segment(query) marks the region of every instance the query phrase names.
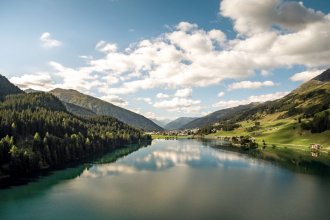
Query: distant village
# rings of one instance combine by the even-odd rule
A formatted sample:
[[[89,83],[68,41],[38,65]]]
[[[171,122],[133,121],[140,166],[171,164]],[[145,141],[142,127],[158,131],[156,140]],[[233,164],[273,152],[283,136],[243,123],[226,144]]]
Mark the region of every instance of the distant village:
[[[197,135],[199,131],[199,129],[197,128],[193,129],[177,130],[173,130],[157,131],[147,132],[147,134],[154,135],[172,136],[184,136]]]

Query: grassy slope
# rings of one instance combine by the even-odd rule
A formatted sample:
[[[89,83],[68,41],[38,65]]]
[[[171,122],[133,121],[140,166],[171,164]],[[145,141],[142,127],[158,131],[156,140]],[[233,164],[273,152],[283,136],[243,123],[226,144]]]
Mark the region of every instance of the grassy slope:
[[[233,136],[250,135],[255,137],[261,147],[264,139],[268,147],[262,151],[265,159],[284,161],[289,161],[293,166],[298,161],[318,161],[330,166],[329,154],[330,154],[330,130],[320,133],[315,133],[313,134],[309,131],[305,131],[301,130],[297,120],[295,118],[277,119],[280,113],[269,115],[260,120],[261,124],[261,135],[256,135],[251,132],[247,132],[246,128],[254,125],[253,122],[244,121],[240,123],[241,127],[232,131],[222,131],[212,134],[206,136],[206,138],[215,138],[218,136]],[[311,156],[311,151],[309,147],[310,143],[318,143],[322,145],[321,154],[316,158]],[[275,143],[276,148],[271,147]]]
[[[261,127],[259,131],[262,134],[256,134],[253,132],[247,132],[245,128],[253,126],[253,122],[244,121],[240,123],[241,127],[232,131],[222,131],[212,134],[211,134],[206,137],[227,136],[234,136],[249,135],[254,136],[259,144],[261,144],[263,139],[269,145],[275,144],[278,147],[284,147],[301,150],[309,150],[309,145],[312,143],[317,143],[322,145],[323,151],[330,150],[330,131],[326,131],[321,133],[313,133],[313,134],[309,131],[305,131],[301,129],[297,119],[295,119],[299,117],[294,117],[283,119],[277,119],[281,113],[277,113],[265,116],[261,121]]]
[[[326,131],[322,133],[313,134],[309,131],[305,131],[301,130],[297,119],[300,115],[294,114],[295,116],[279,119],[279,116],[285,114],[284,109],[283,112],[279,112],[272,114],[265,114],[260,121],[261,123],[261,135],[256,135],[252,132],[250,133],[246,131],[246,127],[251,127],[255,124],[250,121],[240,121],[241,127],[233,131],[227,132],[217,132],[219,133],[209,135],[210,137],[215,136],[233,136],[250,135],[256,137],[258,142],[264,140],[269,144],[275,144],[288,147],[293,146],[301,148],[307,148],[312,143],[317,143],[321,144],[326,148],[330,148],[330,131]],[[292,110],[293,108],[300,109],[302,112],[306,112],[314,107],[330,103],[330,82],[321,82],[316,80],[312,80],[302,85],[287,96],[281,99],[272,102],[274,107],[278,110],[283,106],[288,106],[288,110]]]
[[[262,145],[262,140],[265,140],[266,144],[270,146],[274,143],[278,147],[283,147],[300,150],[304,150],[309,151],[309,145],[312,143],[317,143],[322,145],[322,150],[325,151],[330,150],[330,130],[320,133],[313,133],[301,129],[297,119],[295,119],[299,117],[294,117],[283,119],[277,119],[281,113],[277,113],[265,116],[261,121],[261,129],[257,131],[261,133],[256,135],[254,132],[247,132],[246,128],[254,126],[254,122],[250,121],[244,121],[240,123],[241,125],[240,127],[232,131],[221,131],[207,135],[206,138],[215,138],[219,136],[240,136],[249,135],[255,137],[258,143]],[[153,135],[152,137],[155,139],[163,139],[166,137],[174,137],[176,136]],[[178,136],[178,138],[188,138],[192,136]]]
[[[294,117],[283,119],[277,119],[279,115],[284,113],[275,113],[264,117],[261,121],[260,135],[256,135],[252,132],[247,132],[246,128],[254,126],[254,122],[250,121],[244,121],[240,123],[241,127],[232,131],[221,131],[205,136],[205,138],[216,138],[219,136],[236,136],[249,135],[254,136],[261,147],[264,139],[267,145],[266,149],[262,150],[262,158],[269,160],[283,161],[285,165],[291,164],[291,166],[296,167],[296,163],[303,161],[317,161],[330,166],[329,154],[330,150],[330,131],[326,131],[321,133],[313,134],[309,131],[305,131],[301,130],[298,121]],[[316,158],[311,156],[311,152],[308,146],[312,143],[318,143],[322,145],[321,154]],[[176,137],[174,136],[152,135],[152,139],[165,139],[165,137]],[[178,136],[178,138],[192,138],[192,136]],[[275,143],[276,148],[271,147]]]

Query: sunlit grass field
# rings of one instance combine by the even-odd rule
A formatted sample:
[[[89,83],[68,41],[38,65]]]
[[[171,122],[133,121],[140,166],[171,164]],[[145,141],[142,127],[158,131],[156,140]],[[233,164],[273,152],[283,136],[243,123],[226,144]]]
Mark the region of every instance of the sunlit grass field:
[[[312,161],[312,160],[321,162],[330,165],[330,131],[326,131],[321,133],[311,133],[310,131],[302,130],[297,118],[278,119],[279,113],[265,116],[260,122],[260,129],[253,132],[248,132],[247,128],[254,126],[254,122],[250,121],[242,121],[240,127],[232,131],[219,131],[219,132],[207,135],[206,138],[216,138],[220,136],[240,136],[249,135],[255,137],[259,147],[263,147],[263,140],[267,144],[266,148],[262,150],[264,156],[262,157],[285,161],[292,161],[293,165],[297,161]],[[317,157],[313,157],[310,146],[313,143],[321,144],[322,148],[318,153]]]

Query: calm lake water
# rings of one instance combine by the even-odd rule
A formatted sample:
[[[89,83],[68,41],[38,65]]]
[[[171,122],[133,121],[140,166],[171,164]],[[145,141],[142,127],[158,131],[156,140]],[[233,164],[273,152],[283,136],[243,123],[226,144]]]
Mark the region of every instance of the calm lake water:
[[[199,219],[250,219],[329,219],[330,213],[330,178],[324,177],[295,173],[267,162],[256,159],[237,153],[214,148],[216,142],[201,142],[197,140],[154,140],[150,146],[138,150],[112,163],[102,164],[95,164],[57,171],[52,174],[25,185],[0,190],[0,219],[43,219],[94,219]]]

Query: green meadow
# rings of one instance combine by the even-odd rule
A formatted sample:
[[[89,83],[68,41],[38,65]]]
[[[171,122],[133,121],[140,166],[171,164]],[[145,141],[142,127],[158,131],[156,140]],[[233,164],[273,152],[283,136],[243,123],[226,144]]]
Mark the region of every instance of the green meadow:
[[[264,142],[267,146],[263,150],[263,157],[284,160],[290,160],[294,161],[303,160],[316,160],[324,163],[330,165],[330,131],[328,130],[321,133],[312,133],[309,131],[301,129],[298,117],[294,117],[282,119],[278,119],[279,113],[276,114],[268,115],[259,121],[260,125],[258,129],[250,132],[248,130],[255,125],[255,122],[249,121],[244,121],[240,123],[240,127],[232,131],[220,131],[205,136],[205,138],[217,138],[223,136],[231,137],[232,136],[244,136],[248,135],[256,138],[256,142],[258,143],[260,148],[262,148]],[[317,152],[317,157],[313,157],[310,147],[311,143],[321,144],[321,149]]]

